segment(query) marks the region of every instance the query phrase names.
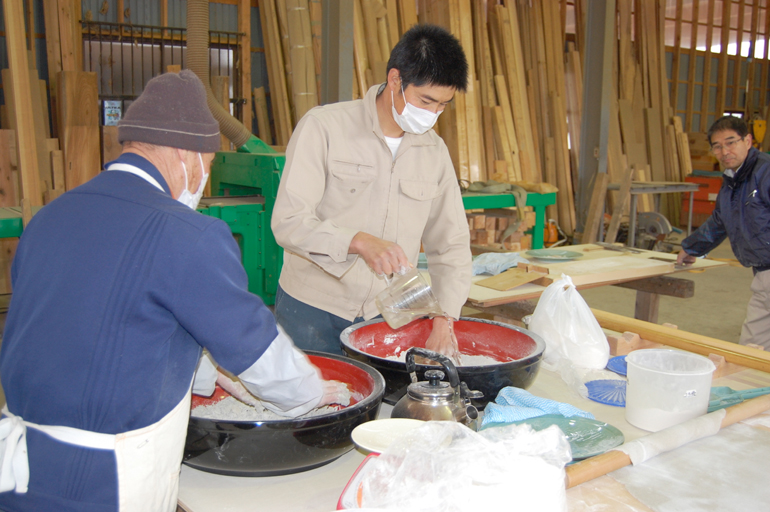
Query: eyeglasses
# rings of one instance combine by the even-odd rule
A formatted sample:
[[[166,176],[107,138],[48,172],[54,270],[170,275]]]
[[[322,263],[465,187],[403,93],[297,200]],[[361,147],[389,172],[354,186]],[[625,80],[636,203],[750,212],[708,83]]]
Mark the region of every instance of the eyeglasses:
[[[711,146],[711,152],[716,154],[717,153],[721,153],[726,150],[731,151],[733,150],[739,141],[743,141],[745,138],[745,136],[739,139],[727,140],[724,144],[725,145],[715,144]]]

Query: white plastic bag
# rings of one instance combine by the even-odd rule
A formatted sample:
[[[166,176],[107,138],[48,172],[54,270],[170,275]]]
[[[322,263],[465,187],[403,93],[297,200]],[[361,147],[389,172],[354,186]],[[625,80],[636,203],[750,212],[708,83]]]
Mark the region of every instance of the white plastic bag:
[[[609,345],[605,335],[587,304],[575,287],[570,277],[563,274],[561,278],[547,287],[541,296],[528,326],[529,330],[541,336],[547,344],[543,362],[554,369],[563,358],[574,366],[592,369],[600,369],[605,368],[609,358]]]
[[[371,467],[361,479],[361,508],[383,509],[404,512],[463,512],[472,511],[519,510],[546,512],[567,512],[564,465],[572,459],[570,445],[559,428],[552,426],[537,432],[528,425],[511,425],[489,428],[477,433],[461,424],[449,421],[428,421],[423,425],[400,436],[378,457],[369,463]]]

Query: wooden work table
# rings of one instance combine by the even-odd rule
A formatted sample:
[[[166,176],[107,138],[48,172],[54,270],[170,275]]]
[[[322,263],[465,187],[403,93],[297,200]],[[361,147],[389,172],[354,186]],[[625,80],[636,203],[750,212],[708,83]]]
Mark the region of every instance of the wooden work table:
[[[258,510],[278,510],[286,512],[329,512],[335,510],[337,501],[346,484],[360,463],[364,460],[366,453],[356,449],[327,465],[310,471],[285,476],[258,478],[231,477],[211,474],[183,466],[181,474],[179,499],[180,507],[189,512],[218,512],[224,510],[235,512]],[[609,423],[622,431],[627,442],[649,434],[625,422],[624,409],[605,405],[582,398],[569,388],[558,375],[541,369],[534,383],[529,390],[533,394],[572,404],[595,415],[598,420]],[[591,510],[583,507],[588,496],[593,505],[604,505],[608,511],[622,503],[639,507],[631,510],[649,510],[614,480],[611,474],[567,490],[569,510]],[[713,386],[729,386],[736,390],[770,385],[770,374],[729,364],[731,373],[714,381]],[[715,492],[705,481],[698,490],[706,499]],[[389,417],[393,406],[383,404],[379,417]],[[661,491],[673,495],[681,490],[673,482],[670,487]],[[720,454],[713,454],[717,461]],[[736,476],[737,485],[741,476]]]
[[[726,265],[726,263],[700,258],[692,265],[684,267],[675,266],[676,255],[661,252],[641,250],[637,253],[627,253],[609,250],[593,244],[558,247],[560,249],[580,253],[584,255],[572,261],[561,262],[542,260],[528,257],[525,251],[520,254],[534,265],[547,268],[551,277],[557,279],[564,273],[570,276],[578,289],[592,288],[597,286],[614,285],[637,290],[637,296],[635,318],[656,323],[659,297],[663,295],[684,298],[694,296],[694,283],[688,280],[671,277],[671,274],[697,269],[706,269]],[[507,291],[500,291],[478,285],[478,282],[489,277],[488,275],[473,276],[467,305],[480,311],[517,320],[534,310],[534,304],[529,299],[538,299],[547,286],[536,284],[525,284]]]

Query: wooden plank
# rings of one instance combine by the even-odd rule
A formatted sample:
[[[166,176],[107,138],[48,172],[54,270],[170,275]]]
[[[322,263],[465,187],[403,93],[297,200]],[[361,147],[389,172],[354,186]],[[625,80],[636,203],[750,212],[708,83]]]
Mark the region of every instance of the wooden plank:
[[[47,151],[44,142],[47,139],[44,125],[46,124],[41,103],[39,94],[35,94],[30,90],[30,102],[31,112],[29,121],[33,125],[35,146],[34,149],[37,155],[38,169],[39,174],[38,183],[40,187],[39,191],[41,195],[45,190],[45,183],[51,181],[50,170]],[[10,69],[5,69],[1,72],[3,84],[6,84],[5,91],[7,104],[8,126],[9,129],[16,130],[19,122],[14,99],[15,89],[14,89]],[[30,85],[38,83],[36,70],[28,69]]]
[[[51,164],[53,181],[52,185],[53,189],[57,189],[63,192],[66,188],[64,170],[64,159],[62,150],[57,149],[50,152],[50,160]]]
[[[397,0],[385,0],[387,13],[386,15],[389,45],[388,48],[388,56],[390,53],[394,45],[399,41],[400,37],[398,19],[398,4]]]
[[[608,182],[609,184],[609,174],[600,172],[595,175],[594,183],[585,225],[581,241],[581,243],[593,243],[599,239],[599,233],[603,226],[603,217]]]
[[[760,350],[668,327],[626,317],[592,308],[593,313],[602,328],[623,332],[629,331],[639,334],[643,339],[706,356],[713,354],[725,357],[725,361],[766,372],[770,372],[770,353]]]
[[[500,104],[500,110],[502,113],[510,154],[505,157],[506,162],[510,161],[509,176],[509,181],[523,181],[523,175],[520,158],[520,150],[513,119],[511,106],[509,102],[508,93],[508,88],[503,75],[496,75],[494,78],[497,94]]]
[[[312,50],[312,34],[307,0],[286,0],[287,10],[287,18],[289,33],[289,43],[292,74],[291,73],[292,86],[294,122],[295,126],[310,109],[318,105],[318,94],[316,86],[315,65]]]
[[[369,71],[369,60],[366,45],[366,41],[361,0],[353,0],[354,10],[354,61],[356,72],[357,81],[361,97],[363,97],[368,90],[371,84],[367,77],[367,71]]]
[[[224,109],[230,114],[229,76],[210,75],[211,88],[213,95]],[[223,151],[231,151],[231,144],[228,138],[224,134],[220,134],[220,149]]]
[[[398,0],[399,4],[399,12],[400,36],[410,28],[418,23],[417,7],[416,0]]]
[[[102,138],[102,168],[107,163],[119,157],[122,152],[122,146],[118,141],[118,126],[101,126]],[[54,187],[57,188],[58,184]]]
[[[716,115],[721,117],[721,113],[725,111],[725,106],[727,83],[728,59],[728,45],[730,30],[730,24],[732,9],[732,0],[722,0],[722,27],[720,39],[720,43],[721,51],[719,63],[717,92],[716,101]],[[691,127],[688,131],[693,131]],[[690,127],[688,123],[686,126]]]
[[[647,136],[647,152],[648,160],[651,164],[652,176],[651,181],[667,181],[665,163],[663,159],[663,155],[664,147],[661,133],[660,112],[653,108],[646,108],[644,111],[644,119]]]
[[[50,137],[48,137],[46,128],[48,124],[48,120],[46,112],[41,101],[38,75],[36,69],[29,69],[29,83],[31,88],[30,95],[37,151],[38,155],[38,168],[40,175],[40,183],[42,184],[47,180],[51,181],[51,168],[47,150],[42,142]],[[45,187],[41,187],[41,194],[45,191]]]
[[[502,24],[501,29],[501,34],[504,44],[503,52],[505,57],[507,82],[514,124],[519,143],[522,178],[526,181],[538,182],[542,181],[540,170],[537,159],[537,151],[533,133],[534,129],[530,113],[526,89],[523,52],[519,35],[519,27],[518,16],[514,2],[509,2],[506,9],[499,5],[497,11],[499,20]]]
[[[638,291],[636,295],[634,318],[653,323],[657,323],[659,307],[660,295],[656,294]]]
[[[763,47],[761,62],[761,70],[760,91],[764,91],[767,90],[768,84],[768,60],[770,57],[770,48],[766,43]],[[770,29],[770,9],[765,9],[764,30],[765,35]],[[767,122],[768,118],[766,111],[768,104],[764,95],[760,95],[760,101],[761,107],[760,112],[765,112],[764,118]],[[770,140],[770,131],[767,131],[765,138],[766,140]],[[759,141],[762,145],[762,149],[766,152],[764,141]]]
[[[556,186],[555,142],[552,137],[545,138],[544,147],[544,167],[545,171],[544,182]],[[547,215],[549,219],[556,219],[558,216],[557,206],[555,204],[546,206]],[[562,192],[561,190],[557,193],[557,197]]]
[[[321,0],[310,0],[309,4],[311,28],[316,79],[316,88],[318,93],[317,104],[321,103],[321,83],[322,51],[322,7]]]
[[[638,197],[638,201],[637,212],[649,212],[654,211],[654,202],[651,194],[640,194]],[[637,169],[636,174],[636,181],[644,183],[650,181],[649,176],[650,176],[649,165],[644,169]]]
[[[44,133],[46,139],[51,138],[51,133],[49,121],[51,118],[49,107],[47,90],[48,86],[45,80],[39,78],[38,83],[38,87],[40,94],[40,101],[42,113],[42,121]]]
[[[240,68],[238,90],[239,96],[246,102],[241,104],[241,121],[245,126],[249,132],[253,132],[253,127],[251,87],[251,4],[250,0],[238,0],[237,13],[237,25],[238,23],[240,57],[238,63]],[[167,0],[161,0],[161,4],[166,4],[167,10]]]
[[[699,127],[691,127],[690,131],[700,131],[705,132],[708,128],[709,101],[711,90],[711,78],[712,54],[711,48],[713,43],[713,39],[715,4],[715,0],[708,0],[708,20],[706,36],[706,48],[704,56],[705,61],[703,71],[703,81],[702,100],[700,108],[701,116]]]
[[[382,7],[377,0],[360,0],[366,46],[368,57],[370,63],[383,60],[383,55],[378,38],[377,19],[376,14],[378,6]]]
[[[292,131],[290,110],[288,102],[284,62],[275,5],[274,0],[261,0],[260,5],[261,9],[260,18],[265,48],[265,54],[268,70],[268,79],[270,90],[270,97],[276,134],[276,142],[280,145],[287,145]]]
[[[59,126],[99,126],[97,73],[93,72],[80,72],[62,71],[57,78],[59,86],[58,94],[59,100],[58,110]]]
[[[17,174],[16,167],[12,161],[12,156],[15,152],[15,132],[11,130],[0,130],[0,207],[7,207],[18,206],[19,202],[16,193],[18,185],[14,182]],[[11,293],[11,266],[19,239],[0,239],[0,293]]]
[[[71,0],[56,0],[58,7],[58,17],[60,41],[61,59],[61,67],[62,71],[82,71],[82,66],[78,68],[78,59],[77,57],[78,49],[75,45],[75,31],[76,21],[79,17],[78,13],[74,12],[74,2]]]
[[[635,171],[634,167],[630,166],[624,173],[614,204],[611,218],[604,241],[608,243],[614,243],[619,229],[624,210],[630,199],[630,190]]]
[[[549,96],[549,107],[551,126],[554,132],[556,171],[557,185],[560,191],[557,195],[557,207],[559,211],[559,225],[567,235],[571,235],[576,226],[574,197],[569,166],[569,158],[564,121],[566,117],[560,98],[552,92]]]
[[[536,271],[523,268],[512,268],[495,276],[483,279],[475,283],[477,285],[501,291],[507,291],[522,285],[535,282],[547,276],[548,270],[544,268],[540,271]]]
[[[264,87],[254,88],[254,100],[255,112],[257,121],[259,138],[269,145],[273,145],[273,138],[270,127],[267,102]]]
[[[16,141],[21,180],[21,199],[27,198],[31,206],[42,206],[42,196],[40,189],[37,150],[33,120],[31,90],[29,78],[26,44],[24,38],[24,16],[21,2],[17,2],[13,0],[3,0],[5,30],[8,58],[11,74],[10,81],[3,80],[6,94],[9,86],[14,90],[12,102],[16,117]]]
[[[497,161],[495,155],[496,131],[494,127],[494,107],[484,106],[482,109],[482,119],[483,131],[482,138],[484,145],[484,157],[486,161],[487,174],[489,178],[497,180],[495,177],[497,171],[495,162]],[[508,178],[507,169],[506,167],[505,174],[506,179]]]
[[[636,68],[633,53],[631,37],[632,35],[632,16],[631,12],[632,2],[621,2],[617,2],[618,20],[618,86],[620,99],[629,101],[634,97],[635,77]],[[586,48],[581,46],[582,49]]]
[[[64,168],[66,189],[70,190],[86,182],[98,174],[101,168],[100,139],[99,126],[85,126],[65,125],[63,129],[64,135],[64,155],[65,159]]]
[[[750,55],[747,61],[746,95],[744,108],[746,119],[752,119],[758,106],[754,98],[756,60],[755,55]],[[750,44],[750,52],[756,53],[757,44],[764,44],[764,35],[761,42],[757,40],[757,33],[760,14],[758,9],[754,6],[749,7],[751,16],[750,30],[751,30],[749,38]]]
[[[494,80],[494,72],[489,41],[489,31],[487,21],[487,6],[485,1],[472,2],[473,12],[473,21],[474,25],[473,29],[476,71],[480,84],[479,90],[482,107],[489,107],[497,105]]]
[[[624,256],[618,256],[599,259],[587,259],[555,264],[543,265],[549,269],[549,276],[543,279],[544,287],[557,280],[562,273],[569,275],[576,286],[600,283],[610,283],[631,280],[635,278],[649,277],[674,272],[674,261],[668,263],[660,261]]]
[[[739,98],[739,91],[744,90],[745,84],[742,80],[742,63],[741,52],[743,40],[744,28],[745,0],[734,0],[738,2],[738,18],[736,36],[736,45],[737,51],[734,59],[734,63],[732,81],[732,97],[731,106],[735,109],[740,109]]]
[[[690,298],[694,296],[694,288],[695,284],[692,280],[669,276],[656,276],[642,279],[615,284],[614,286],[655,294],[679,298]]]
[[[502,107],[498,106],[492,108],[494,119],[494,138],[495,144],[498,149],[498,154],[506,163],[506,180],[511,182],[511,176],[515,176],[512,170],[513,166],[513,157],[509,142],[509,137],[507,133],[507,128],[504,119]]]
[[[683,0],[676,0],[675,7],[674,36],[674,45],[672,49],[671,86],[671,95],[673,99],[673,105],[676,113],[678,95],[679,79],[679,71],[681,48],[681,38],[683,7]]]

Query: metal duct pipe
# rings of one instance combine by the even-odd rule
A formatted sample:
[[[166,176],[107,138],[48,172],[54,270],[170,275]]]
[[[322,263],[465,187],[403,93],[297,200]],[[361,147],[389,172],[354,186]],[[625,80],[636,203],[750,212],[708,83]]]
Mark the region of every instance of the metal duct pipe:
[[[251,131],[235,118],[217,101],[210,87],[209,66],[209,0],[187,0],[187,58],[188,68],[200,78],[206,88],[208,106],[214,117],[219,122],[220,130],[237,148],[243,147],[252,136]]]

